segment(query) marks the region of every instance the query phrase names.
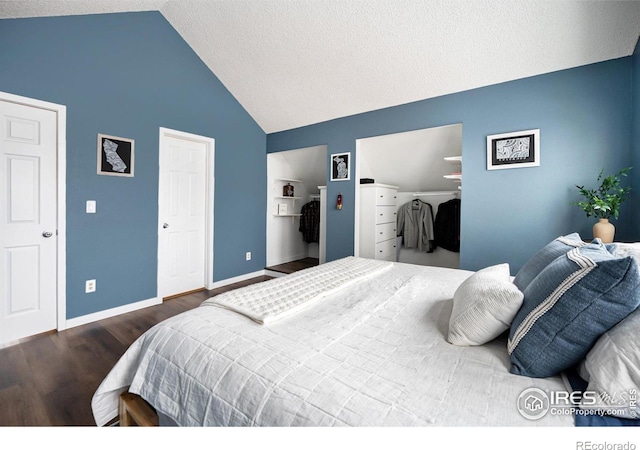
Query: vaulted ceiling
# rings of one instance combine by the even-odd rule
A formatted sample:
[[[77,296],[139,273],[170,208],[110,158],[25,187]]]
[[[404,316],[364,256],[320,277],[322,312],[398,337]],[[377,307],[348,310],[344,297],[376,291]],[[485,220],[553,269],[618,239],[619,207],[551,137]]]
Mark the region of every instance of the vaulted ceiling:
[[[267,133],[285,130],[349,115],[526,77],[632,55],[640,33],[640,1],[493,0],[0,0],[0,18],[10,18],[159,10],[170,23]]]

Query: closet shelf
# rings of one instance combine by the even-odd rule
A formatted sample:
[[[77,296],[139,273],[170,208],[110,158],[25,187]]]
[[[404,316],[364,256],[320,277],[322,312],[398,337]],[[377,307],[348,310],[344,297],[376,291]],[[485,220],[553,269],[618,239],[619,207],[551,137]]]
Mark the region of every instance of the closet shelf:
[[[299,217],[303,214],[273,214],[274,217]]]
[[[273,181],[284,182],[296,183],[300,183],[304,182],[302,180],[292,179],[280,178],[278,178]]]
[[[276,196],[273,198],[278,199],[289,199],[298,200],[302,199],[302,197],[288,196]]]
[[[462,156],[452,156],[448,157],[444,157],[444,160],[449,162],[452,164],[461,167],[455,167],[451,174],[447,175],[443,175],[445,179],[453,180],[453,181],[461,183],[462,177],[461,165],[462,163]]]

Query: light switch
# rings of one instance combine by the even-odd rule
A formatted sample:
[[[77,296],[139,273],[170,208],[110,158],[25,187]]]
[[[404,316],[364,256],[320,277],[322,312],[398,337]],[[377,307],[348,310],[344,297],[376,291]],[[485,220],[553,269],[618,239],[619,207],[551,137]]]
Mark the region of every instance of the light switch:
[[[86,213],[96,213],[96,201],[94,200],[87,200],[86,203]]]

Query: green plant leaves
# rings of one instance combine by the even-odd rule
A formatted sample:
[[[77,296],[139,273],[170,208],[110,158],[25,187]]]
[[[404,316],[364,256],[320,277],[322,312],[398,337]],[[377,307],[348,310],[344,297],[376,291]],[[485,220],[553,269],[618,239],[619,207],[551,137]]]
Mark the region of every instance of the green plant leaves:
[[[620,181],[620,177],[626,177],[632,167],[628,167],[619,171],[617,174],[608,176],[603,178],[604,168],[600,173],[596,181],[601,185],[596,189],[588,189],[583,186],[576,186],[584,200],[571,203],[578,205],[586,213],[587,217],[594,216],[598,218],[613,218],[617,219],[619,215],[620,206],[626,199],[627,194],[631,191],[631,187],[622,187]]]

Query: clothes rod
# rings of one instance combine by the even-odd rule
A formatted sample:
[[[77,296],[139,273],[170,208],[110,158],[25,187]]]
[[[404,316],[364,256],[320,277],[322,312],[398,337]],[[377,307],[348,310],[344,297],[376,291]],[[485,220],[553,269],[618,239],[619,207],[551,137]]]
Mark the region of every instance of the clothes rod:
[[[430,191],[426,192],[416,192],[412,194],[415,196],[431,196],[452,195],[459,195],[460,191]]]

